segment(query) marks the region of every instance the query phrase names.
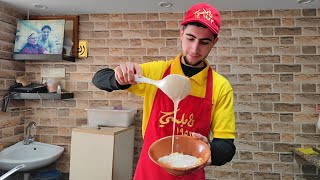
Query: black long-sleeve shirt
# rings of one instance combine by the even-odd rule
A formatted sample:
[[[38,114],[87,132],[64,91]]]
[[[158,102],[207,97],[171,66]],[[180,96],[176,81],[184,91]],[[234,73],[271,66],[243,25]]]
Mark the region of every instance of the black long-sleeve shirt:
[[[231,161],[235,153],[236,148],[234,144],[234,140],[232,139],[225,139],[215,138],[210,142],[211,148],[211,164],[214,165],[218,166],[223,165],[228,162]],[[127,89],[132,85],[122,85],[118,84],[115,78],[115,73],[113,69],[105,68],[106,69],[102,69],[95,74],[92,80],[93,84],[98,88],[110,92],[114,90],[122,90]],[[186,66],[182,64],[182,69],[186,76],[190,77],[196,74],[202,70],[204,68],[197,68]]]

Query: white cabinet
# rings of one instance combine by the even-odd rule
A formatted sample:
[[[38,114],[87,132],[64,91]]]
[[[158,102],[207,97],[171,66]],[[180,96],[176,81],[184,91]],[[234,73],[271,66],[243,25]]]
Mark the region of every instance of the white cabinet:
[[[72,130],[71,145],[70,176],[70,180],[128,180],[132,179],[133,173],[133,162],[134,140],[134,126],[124,128],[122,127],[102,127],[101,129],[91,128],[75,128]]]

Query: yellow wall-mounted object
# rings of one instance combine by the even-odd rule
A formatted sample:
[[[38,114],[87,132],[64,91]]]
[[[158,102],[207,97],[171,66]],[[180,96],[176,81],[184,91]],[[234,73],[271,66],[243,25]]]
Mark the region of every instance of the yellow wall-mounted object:
[[[297,150],[303,153],[304,154],[310,155],[319,154],[311,148],[298,148],[295,150]]]
[[[88,55],[88,41],[80,40],[79,42],[78,53],[78,57],[81,58],[86,58]]]

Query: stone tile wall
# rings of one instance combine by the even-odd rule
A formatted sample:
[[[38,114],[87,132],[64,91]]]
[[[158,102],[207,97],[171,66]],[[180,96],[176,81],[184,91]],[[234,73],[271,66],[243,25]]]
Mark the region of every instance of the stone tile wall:
[[[220,167],[206,167],[207,179],[309,179],[319,179],[319,172],[315,167],[302,161],[291,153],[290,148],[320,146],[320,135],[315,125],[319,116],[316,112],[316,105],[320,103],[320,9],[315,9],[280,10],[222,11],[222,27],[219,42],[207,59],[215,70],[229,79],[235,93],[235,102],[237,137],[236,141],[237,153],[232,162]],[[142,140],[140,131],[142,108],[142,99],[124,91],[108,92],[99,90],[92,85],[91,80],[94,73],[102,68],[109,67],[113,68],[119,64],[128,61],[141,63],[159,59],[165,60],[176,56],[180,52],[179,31],[179,22],[183,17],[183,13],[142,13],[140,14],[94,14],[80,15],[79,31],[80,39],[89,41],[89,57],[85,59],[77,59],[76,63],[63,61],[59,62],[41,62],[29,61],[22,65],[20,70],[13,70],[20,62],[8,60],[11,55],[12,39],[9,43],[0,38],[1,56],[0,89],[3,91],[13,79],[12,73],[25,73],[29,77],[39,81],[41,68],[66,68],[66,86],[63,90],[74,92],[76,98],[67,100],[27,100],[22,106],[30,110],[30,114],[24,115],[26,122],[36,121],[38,125],[36,132],[39,141],[65,146],[66,151],[56,164],[59,170],[67,173],[69,169],[71,133],[73,128],[86,123],[86,108],[100,105],[107,106],[126,106],[139,108],[138,113],[135,117],[136,123],[135,163],[141,150]],[[15,126],[7,121],[15,115],[22,117],[21,110],[17,112],[13,109],[20,108],[20,102],[12,105],[13,111],[1,114],[1,141],[6,143],[5,139],[17,140],[16,136],[7,132],[15,128],[21,128],[19,132],[23,132],[22,126]],[[14,23],[7,23],[10,28],[8,35],[14,35]],[[3,56],[3,48],[7,43],[10,47]],[[10,12],[2,10],[1,15],[9,16]],[[0,25],[0,33],[6,33],[4,29]]]
[[[25,63],[22,61],[15,61],[12,59],[15,39],[17,20],[24,18],[23,14],[1,2],[0,3],[0,98],[0,102],[2,106],[3,98],[7,93],[7,89],[15,83],[15,76],[21,76],[25,74]],[[27,108],[24,101],[15,101],[13,100],[9,103],[7,112],[0,111],[0,143],[6,147],[19,141],[23,139],[25,118],[28,113],[30,113],[30,109]]]

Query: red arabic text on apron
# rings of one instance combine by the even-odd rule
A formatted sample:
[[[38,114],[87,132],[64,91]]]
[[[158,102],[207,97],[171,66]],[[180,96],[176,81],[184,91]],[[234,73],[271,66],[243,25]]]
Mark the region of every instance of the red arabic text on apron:
[[[171,136],[173,131],[173,118],[174,114],[173,109],[174,109],[173,101],[158,88],[154,101],[144,138],[144,142],[140,157],[135,171],[134,180],[205,180],[205,174],[203,168],[191,174],[183,176],[173,176],[150,160],[148,153],[148,149],[153,142],[163,137]],[[192,132],[200,133],[207,138],[210,130],[210,124],[212,108],[212,70],[209,66],[207,81],[205,98],[202,98],[189,95],[179,103],[176,121],[175,135],[186,135],[191,136]],[[170,65],[163,76],[163,78],[169,74],[170,74]]]

